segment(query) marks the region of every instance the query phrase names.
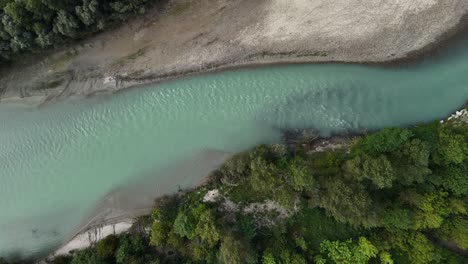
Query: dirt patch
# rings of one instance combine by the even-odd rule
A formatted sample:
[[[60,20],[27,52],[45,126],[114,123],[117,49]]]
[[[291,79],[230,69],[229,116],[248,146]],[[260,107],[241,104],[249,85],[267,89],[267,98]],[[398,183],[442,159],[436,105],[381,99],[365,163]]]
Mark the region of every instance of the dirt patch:
[[[114,67],[119,67],[128,63],[130,63],[134,61],[140,57],[144,56],[148,48],[149,47],[143,47],[132,53],[128,55],[116,60],[112,65]]]

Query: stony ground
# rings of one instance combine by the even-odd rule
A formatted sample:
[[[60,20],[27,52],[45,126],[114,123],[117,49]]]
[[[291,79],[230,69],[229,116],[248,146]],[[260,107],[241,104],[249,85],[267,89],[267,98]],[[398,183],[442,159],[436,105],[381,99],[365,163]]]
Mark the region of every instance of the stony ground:
[[[167,4],[151,9],[146,15],[132,20],[117,29],[101,34],[80,43],[46,55],[39,55],[22,61],[0,73],[0,93],[3,101],[17,101],[26,102],[25,97],[34,103],[64,98],[74,95],[90,95],[102,92],[111,92],[137,85],[220,69],[250,65],[275,63],[333,61],[352,62],[386,62],[407,57],[449,37],[464,23],[468,9],[468,1],[463,0],[291,0],[170,0]]]

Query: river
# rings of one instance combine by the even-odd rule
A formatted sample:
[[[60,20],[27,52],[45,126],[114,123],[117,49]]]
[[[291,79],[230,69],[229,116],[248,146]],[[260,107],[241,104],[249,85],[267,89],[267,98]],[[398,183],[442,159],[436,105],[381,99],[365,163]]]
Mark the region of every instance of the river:
[[[280,142],[281,129],[311,127],[326,135],[351,131],[371,130],[389,126],[404,126],[439,119],[454,111],[468,99],[468,47],[466,40],[445,53],[416,64],[399,67],[383,67],[333,64],[275,66],[237,70],[188,78],[131,90],[114,95],[64,101],[37,108],[23,105],[0,104],[0,256],[44,254],[63,242],[96,211],[96,205],[104,200],[117,206],[121,204],[148,206],[153,197],[195,184],[213,167],[229,154],[248,149],[259,143]],[[133,187],[134,191],[122,196],[109,195]],[[146,190],[139,192],[135,186],[139,186]]]

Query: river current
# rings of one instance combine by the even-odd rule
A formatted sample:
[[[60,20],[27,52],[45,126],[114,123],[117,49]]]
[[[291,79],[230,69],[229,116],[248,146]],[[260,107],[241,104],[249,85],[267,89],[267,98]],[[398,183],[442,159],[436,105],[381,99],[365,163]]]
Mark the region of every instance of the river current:
[[[137,203],[138,198],[149,201],[153,197],[195,184],[206,174],[210,167],[222,161],[219,157],[213,164],[206,165],[214,158],[252,148],[255,144],[280,142],[282,130],[292,128],[314,128],[324,135],[353,131],[372,130],[389,126],[403,126],[440,119],[457,109],[468,99],[468,44],[464,42],[443,54],[413,65],[384,67],[332,64],[310,65],[291,65],[246,69],[210,74],[134,89],[114,95],[64,101],[37,108],[25,106],[0,103],[0,256],[15,255],[30,255],[47,252],[62,243],[89,217],[95,206],[111,193],[123,190],[137,181],[146,188],[143,195],[127,195],[118,203]]]

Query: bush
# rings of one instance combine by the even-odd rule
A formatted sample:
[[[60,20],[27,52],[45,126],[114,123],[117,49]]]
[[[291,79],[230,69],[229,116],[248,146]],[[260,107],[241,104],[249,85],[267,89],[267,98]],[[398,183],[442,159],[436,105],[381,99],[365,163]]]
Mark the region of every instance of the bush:
[[[119,246],[116,252],[116,262],[119,264],[125,264],[129,263],[137,258],[142,256],[146,248],[145,243],[142,237],[137,235],[130,235],[126,234],[121,237],[119,242]]]
[[[119,239],[114,235],[110,235],[100,241],[96,244],[96,252],[99,257],[106,260],[109,260],[114,258],[115,252],[117,248],[119,243]]]
[[[353,152],[358,154],[362,154],[366,153],[372,155],[376,155],[393,151],[400,147],[404,143],[413,135],[410,130],[402,128],[387,128],[373,134],[369,135],[357,142],[357,143],[353,148]]]
[[[80,251],[74,256],[72,262],[71,260],[71,264],[103,264],[102,260],[100,259],[92,249],[85,249],[87,250]]]
[[[67,264],[71,263],[72,259],[72,257],[70,256],[58,256],[54,258],[52,264]]]

